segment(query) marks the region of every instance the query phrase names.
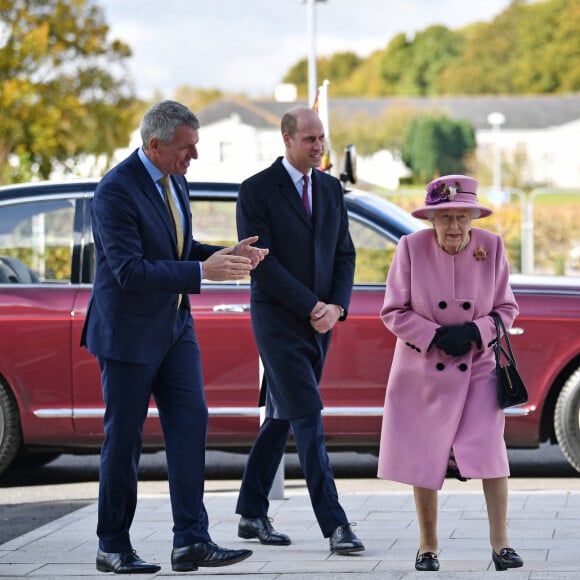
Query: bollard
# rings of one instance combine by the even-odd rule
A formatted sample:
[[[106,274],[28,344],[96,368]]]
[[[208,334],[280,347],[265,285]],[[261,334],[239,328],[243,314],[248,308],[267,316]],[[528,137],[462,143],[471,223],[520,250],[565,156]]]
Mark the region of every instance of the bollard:
[[[285,499],[284,491],[285,485],[285,465],[284,456],[283,456],[278,467],[273,483],[272,487],[268,496],[269,499]],[[260,357],[259,360],[259,380],[258,385],[259,391],[263,378],[263,365]],[[265,418],[265,407],[260,407],[260,425],[262,424]]]

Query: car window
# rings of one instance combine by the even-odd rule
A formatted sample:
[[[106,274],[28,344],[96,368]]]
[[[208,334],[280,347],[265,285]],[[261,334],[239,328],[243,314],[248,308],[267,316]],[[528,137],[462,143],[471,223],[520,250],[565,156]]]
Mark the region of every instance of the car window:
[[[368,224],[360,222],[350,216],[349,223],[349,227],[352,239],[356,249],[355,285],[380,285],[384,287],[389,267],[395,250],[396,244],[369,226]]]
[[[362,223],[351,217],[349,221],[350,232],[357,252],[355,275],[355,285],[384,285],[395,248],[395,243],[391,241],[365,223]],[[195,239],[203,243],[222,245],[226,246],[235,244],[237,240],[236,219],[236,207],[235,200],[192,200],[190,204],[192,215],[193,234]]]
[[[189,201],[192,215],[192,227],[194,239],[200,242],[215,245],[230,246],[237,243],[236,215],[236,204],[235,199],[229,200],[194,200]],[[219,283],[230,284],[240,284],[240,281],[225,281]]]
[[[66,199],[54,199],[3,205],[0,209],[0,283],[31,283],[70,282],[71,276],[71,260],[74,226],[74,201]]]
[[[193,237],[198,241],[203,243],[228,246],[237,243],[236,216],[236,205],[235,200],[191,200],[190,205],[192,216],[192,221]]]

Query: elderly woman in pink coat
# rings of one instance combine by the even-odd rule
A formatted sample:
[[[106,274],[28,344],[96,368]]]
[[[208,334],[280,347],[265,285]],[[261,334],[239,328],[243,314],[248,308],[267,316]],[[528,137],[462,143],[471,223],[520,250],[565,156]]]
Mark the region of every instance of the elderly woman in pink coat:
[[[489,522],[492,559],[498,571],[522,566],[524,561],[510,546],[507,533],[507,507],[509,467],[503,434],[505,417],[497,401],[494,352],[491,346],[497,336],[490,312],[496,311],[509,329],[518,313],[518,307],[509,283],[509,268],[502,239],[496,234],[472,226],[472,221],[490,215],[493,211],[477,203],[477,180],[463,175],[447,175],[428,184],[425,206],[412,212],[414,216],[429,220],[433,226],[400,239],[388,276],[384,304],[380,314],[385,326],[398,338],[387,386],[378,465],[378,477],[412,485],[420,530],[420,541],[414,568],[421,571],[439,570],[437,526],[438,493],[450,468],[459,479],[482,478]]]

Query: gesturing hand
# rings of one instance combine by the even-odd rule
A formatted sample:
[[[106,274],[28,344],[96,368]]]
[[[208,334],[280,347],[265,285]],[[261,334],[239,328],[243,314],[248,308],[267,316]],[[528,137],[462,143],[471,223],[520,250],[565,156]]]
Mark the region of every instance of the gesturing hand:
[[[264,259],[270,250],[266,249],[253,247],[251,246],[258,241],[259,237],[257,236],[253,236],[239,241],[233,248],[233,254],[237,256],[243,256],[248,257],[251,261],[252,269],[256,268],[260,262]]]
[[[247,257],[234,255],[234,246],[217,251],[201,263],[202,267],[202,275],[204,279],[215,281],[240,280],[249,276],[250,272],[253,268],[251,259]]]

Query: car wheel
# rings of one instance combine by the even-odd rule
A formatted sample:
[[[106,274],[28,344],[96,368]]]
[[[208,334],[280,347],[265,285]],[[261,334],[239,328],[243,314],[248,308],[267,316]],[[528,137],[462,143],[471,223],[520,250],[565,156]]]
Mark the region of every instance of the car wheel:
[[[4,383],[0,379],[0,475],[6,470],[12,462],[20,449],[22,440],[17,403],[12,394]]]
[[[559,395],[556,405],[554,417],[554,424],[556,436],[560,447],[564,455],[569,462],[576,470],[580,472],[580,367],[571,375],[564,385]]]

